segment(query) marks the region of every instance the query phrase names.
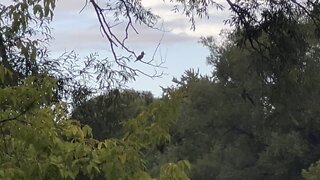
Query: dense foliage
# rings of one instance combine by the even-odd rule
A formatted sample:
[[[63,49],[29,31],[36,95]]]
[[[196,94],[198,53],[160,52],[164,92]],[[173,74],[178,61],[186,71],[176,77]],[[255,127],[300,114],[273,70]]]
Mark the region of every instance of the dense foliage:
[[[273,23],[267,25],[266,29],[260,29],[258,34],[249,37],[247,29],[237,29],[227,35],[227,40],[218,47],[212,38],[202,38],[202,43],[210,49],[211,53],[207,61],[214,69],[212,77],[199,77],[193,72],[189,72],[178,81],[178,89],[185,91],[185,97],[175,130],[177,134],[173,144],[167,148],[167,152],[158,159],[163,162],[169,159],[188,159],[193,166],[190,174],[192,179],[303,179],[318,179],[319,166],[317,162],[320,158],[320,146],[319,108],[320,99],[319,89],[320,55],[316,24],[306,16],[299,14],[284,15],[285,11],[283,9],[275,11],[271,8],[266,10],[262,13],[270,13],[269,21],[275,18]]]
[[[155,101],[153,95],[149,92],[140,92],[129,90],[119,91],[118,89],[110,90],[107,94],[99,96],[82,103],[82,104],[77,106],[73,111],[72,118],[79,120],[82,124],[86,124],[90,126],[93,130],[92,132],[95,138],[101,140],[109,138],[117,137],[121,137],[124,133],[122,128],[122,124],[126,122],[126,120],[134,118],[142,112],[147,109],[150,104]]]
[[[67,112],[67,106],[63,101],[62,93],[68,92],[63,85],[68,79],[61,78],[50,67],[45,65],[55,61],[49,58],[45,45],[50,35],[47,28],[52,18],[55,5],[55,0],[35,0],[29,1],[16,2],[9,6],[1,5],[0,52],[1,59],[0,70],[0,132],[1,136],[0,151],[0,179],[74,179],[78,177],[94,178],[100,176],[110,179],[152,179],[147,172],[144,152],[150,151],[160,142],[169,140],[168,128],[175,120],[176,110],[179,106],[179,95],[169,94],[167,100],[157,103],[141,111],[124,124],[125,130],[122,135],[117,138],[110,138],[99,141],[93,138],[92,131],[90,127],[70,118]],[[191,167],[187,161],[180,161],[176,163],[169,163],[160,168],[160,174],[152,178],[164,179],[188,179],[185,172]],[[81,104],[82,98],[73,104]]]
[[[46,47],[51,38],[49,25],[54,16],[55,0],[29,0],[27,1],[15,1],[10,5],[0,5],[0,170],[0,179],[164,179],[208,179],[268,179],[272,180],[293,179],[317,179],[320,175],[320,125],[319,121],[320,89],[319,2],[310,0],[302,1],[289,0],[243,1],[238,0],[234,1],[226,0],[232,14],[231,18],[225,21],[235,28],[226,34],[226,40],[218,45],[211,37],[203,38],[202,43],[211,51],[207,62],[214,69],[211,76],[202,76],[191,69],[179,79],[174,79],[178,86],[165,89],[162,99],[154,99],[151,94],[113,88],[121,85],[141,74],[148,75],[138,69],[131,68],[126,63],[136,58],[136,53],[126,47],[125,41],[128,37],[129,28],[134,29],[134,21],[155,28],[157,17],[149,10],[144,8],[139,0],[128,1],[118,0],[114,3],[99,4],[94,0],[89,1],[93,6],[113,54],[113,60],[108,59],[98,60],[96,55],[89,55],[84,62],[85,67],[78,69],[69,68],[79,59],[67,53],[59,59],[51,59]],[[195,28],[195,17],[207,16],[212,5],[220,10],[224,8],[212,0],[206,1],[196,1],[176,0],[174,10],[181,10],[191,20],[191,26]],[[110,31],[110,22],[115,23],[120,20],[127,20],[124,29],[125,38],[121,40]],[[80,77],[94,77],[99,87],[95,89],[89,89],[85,83],[91,79],[77,79]],[[94,91],[107,90],[105,94],[89,99]],[[129,56],[118,56],[116,47],[123,48]],[[111,13],[117,17],[109,22],[105,19],[107,13]],[[72,115],[68,114],[70,100],[73,107]],[[140,59],[141,62],[157,68],[157,65],[147,63]],[[61,58],[68,68],[62,67]],[[114,60],[117,69],[112,65]]]
[[[320,69],[318,47],[312,47],[301,60],[303,65],[288,65],[285,74],[282,70],[282,77],[275,81],[264,81],[257,72],[256,59],[260,55],[254,55],[249,50],[237,48],[232,41],[220,48],[208,59],[216,68],[213,78],[197,77],[192,73],[183,78],[180,88],[184,90],[186,97],[182,106],[178,122],[175,128],[177,132],[176,145],[169,146],[163,158],[167,157],[181,159],[188,159],[193,165],[191,173],[191,178],[202,179],[301,179],[301,171],[319,159],[319,129],[318,123],[319,89],[319,73]],[[206,45],[212,45],[211,39],[205,39]]]

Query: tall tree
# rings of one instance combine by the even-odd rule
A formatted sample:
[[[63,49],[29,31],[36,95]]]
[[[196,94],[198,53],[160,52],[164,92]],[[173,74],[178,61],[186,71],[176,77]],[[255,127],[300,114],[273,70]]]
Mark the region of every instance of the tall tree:
[[[184,91],[185,97],[175,130],[174,145],[167,147],[167,151],[159,160],[163,162],[167,159],[175,158],[180,159],[188,159],[194,165],[190,174],[193,179],[302,179],[301,172],[319,159],[319,128],[318,124],[319,86],[319,48],[317,39],[310,32],[314,26],[305,21],[294,28],[302,34],[309,34],[307,44],[302,48],[295,43],[295,39],[282,40],[283,36],[273,37],[264,32],[257,40],[260,47],[270,47],[259,52],[247,41],[246,46],[239,46],[237,42],[244,31],[235,31],[230,33],[226,42],[221,46],[217,46],[212,38],[206,38],[202,41],[211,51],[208,61],[214,68],[212,78],[198,76],[193,72],[189,72],[178,81],[180,91]],[[287,49],[279,49],[281,42],[284,47],[291,47]],[[305,172],[304,176],[311,176],[313,172]],[[278,48],[272,48],[279,42]],[[290,53],[299,53],[294,56]]]

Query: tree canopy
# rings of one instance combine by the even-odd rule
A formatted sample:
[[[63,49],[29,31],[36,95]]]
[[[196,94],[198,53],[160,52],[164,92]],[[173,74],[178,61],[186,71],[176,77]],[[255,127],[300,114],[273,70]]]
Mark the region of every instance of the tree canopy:
[[[116,88],[142,74],[151,77],[158,77],[130,67],[127,62],[138,59],[138,53],[126,46],[129,29],[136,32],[135,23],[143,24],[151,28],[156,28],[158,17],[149,10],[143,7],[140,0],[117,0],[113,2],[89,0],[85,2],[93,6],[112,54],[111,58],[100,59],[93,53],[83,60],[84,67],[74,68],[73,64],[79,60],[73,53],[67,53],[56,59],[51,58],[47,48],[50,38],[50,23],[54,17],[55,0],[30,0],[26,1],[14,1],[8,5],[0,4],[0,171],[0,179],[86,179],[90,178],[121,179],[158,179],[162,180],[203,179],[315,179],[319,177],[320,144],[319,107],[320,85],[319,12],[320,2],[312,0],[298,1],[293,0],[235,1],[225,0],[232,15],[226,22],[235,28],[226,34],[226,40],[218,46],[212,37],[202,38],[201,42],[209,49],[208,63],[213,69],[212,75],[202,76],[192,70],[188,71],[179,79],[174,79],[178,86],[164,89],[163,97],[155,101],[151,95]],[[190,19],[192,29],[196,27],[195,17],[208,17],[212,8],[224,9],[225,7],[212,0],[173,0],[169,3],[175,3],[173,10],[182,12]],[[111,27],[119,21],[125,21],[124,36],[120,38],[114,34]],[[138,60],[155,68],[162,66],[151,61]],[[99,86],[91,88],[85,84],[93,78]],[[106,94],[89,99],[99,90]],[[68,113],[70,100],[73,110],[72,116]],[[124,50],[126,54],[119,54],[120,49]],[[106,19],[111,14],[115,19]]]
[[[318,162],[307,170],[309,166],[319,160],[319,133],[318,120],[319,87],[319,40],[317,36],[317,24],[310,14],[292,11],[301,7],[293,6],[294,2],[284,0],[277,10],[276,5],[260,3],[243,3],[236,1],[240,4],[230,4],[232,8],[238,9],[241,13],[251,13],[252,18],[258,18],[262,16],[252,16],[262,7],[266,8],[262,13],[270,14],[269,18],[249,21],[235,21],[238,28],[227,34],[227,39],[221,46],[217,45],[213,38],[203,38],[202,42],[211,52],[207,59],[214,69],[212,77],[200,77],[194,72],[190,71],[177,82],[179,90],[184,91],[185,97],[177,123],[174,129],[177,134],[173,144],[167,147],[166,153],[159,157],[159,161],[166,162],[166,159],[188,159],[193,166],[190,173],[191,179],[300,179],[304,178],[308,179],[317,178]],[[258,29],[247,29],[245,22],[249,24]],[[268,24],[266,28],[262,25],[266,21],[275,21]],[[289,13],[282,8],[287,4]]]
[[[128,120],[134,118],[142,112],[156,100],[150,92],[140,92],[132,90],[125,90],[121,91],[117,89],[114,89],[103,95],[98,96],[83,103],[75,108],[72,113],[72,118],[79,120],[83,124],[87,124],[93,129],[92,133],[96,139],[103,140],[109,138],[120,137],[124,135],[122,124]]]
[[[92,131],[90,127],[70,118],[67,112],[67,107],[64,101],[64,93],[72,95],[73,91],[68,91],[68,85],[74,85],[59,70],[60,64],[50,58],[45,46],[47,41],[50,37],[48,26],[53,17],[55,4],[55,0],[36,0],[32,1],[16,1],[10,6],[1,5],[1,13],[0,46],[1,50],[0,79],[1,84],[0,95],[0,128],[1,132],[0,179],[75,179],[80,176],[91,178],[102,176],[108,179],[151,179],[152,177],[148,175],[143,153],[153,149],[159,141],[169,141],[168,126],[175,121],[174,113],[179,103],[179,95],[170,94],[171,99],[157,103],[147,108],[129,121],[124,125],[126,130],[122,137],[105,139],[100,141],[93,138]],[[188,179],[185,172],[191,167],[187,161],[180,161],[166,164],[162,167],[159,174],[152,178],[165,179]],[[82,103],[81,98],[75,104]]]

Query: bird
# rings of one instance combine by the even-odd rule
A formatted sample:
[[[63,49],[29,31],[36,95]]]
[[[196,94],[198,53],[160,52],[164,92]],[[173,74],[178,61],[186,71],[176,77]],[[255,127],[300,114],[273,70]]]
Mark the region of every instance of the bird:
[[[138,61],[142,60],[142,58],[143,58],[145,54],[143,50],[140,55],[139,55],[135,61],[135,62]]]

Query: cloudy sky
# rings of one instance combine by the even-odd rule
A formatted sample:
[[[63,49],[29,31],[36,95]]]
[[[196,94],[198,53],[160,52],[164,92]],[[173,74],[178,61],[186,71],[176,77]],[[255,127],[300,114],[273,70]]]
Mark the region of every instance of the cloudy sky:
[[[160,86],[165,87],[172,85],[171,81],[173,77],[179,77],[183,74],[185,70],[192,68],[197,69],[203,74],[208,74],[213,68],[206,66],[206,56],[210,52],[198,42],[201,36],[215,36],[217,39],[219,33],[222,28],[229,28],[223,24],[223,20],[227,19],[229,15],[226,6],[224,11],[217,11],[213,6],[210,12],[210,19],[198,19],[196,23],[196,31],[190,30],[190,24],[187,18],[181,14],[172,12],[173,4],[168,1],[158,0],[142,0],[143,5],[148,8],[161,17],[160,24],[166,31],[166,33],[137,25],[139,34],[130,34],[129,42],[129,46],[137,52],[146,51],[145,59],[151,59],[158,44],[161,40],[161,44],[157,52],[158,59],[166,60],[164,66],[168,68],[162,70],[167,74],[161,78],[151,79],[142,75],[135,81],[128,84],[128,88],[133,88],[139,90],[146,90],[151,91],[157,96],[161,95],[161,90]],[[80,13],[80,11],[85,4],[85,0],[57,0],[57,5],[54,19],[52,25],[53,28],[52,35],[54,39],[51,44],[50,49],[54,55],[58,55],[66,51],[74,50],[81,56],[85,56],[92,52],[97,52],[102,55],[110,53],[107,41],[101,34],[97,18],[90,4]],[[153,69],[142,65],[138,65],[139,68],[147,72],[153,73]],[[218,0],[215,2],[225,2],[222,0]],[[1,3],[8,0],[0,0]],[[104,2],[102,0],[97,1]]]

